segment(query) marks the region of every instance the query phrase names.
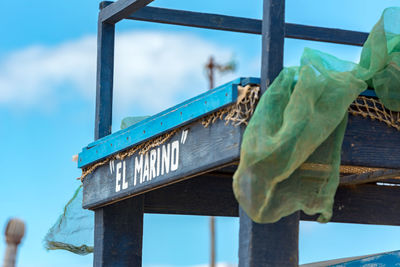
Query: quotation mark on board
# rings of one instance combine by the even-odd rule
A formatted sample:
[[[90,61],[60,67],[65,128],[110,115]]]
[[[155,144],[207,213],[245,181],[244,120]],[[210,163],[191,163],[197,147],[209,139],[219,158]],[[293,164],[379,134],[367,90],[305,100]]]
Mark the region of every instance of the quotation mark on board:
[[[112,174],[114,172],[115,168],[114,160],[111,160],[109,163],[110,173]]]
[[[182,133],[181,139],[181,143],[184,144],[185,144],[188,133],[188,130],[184,130]]]

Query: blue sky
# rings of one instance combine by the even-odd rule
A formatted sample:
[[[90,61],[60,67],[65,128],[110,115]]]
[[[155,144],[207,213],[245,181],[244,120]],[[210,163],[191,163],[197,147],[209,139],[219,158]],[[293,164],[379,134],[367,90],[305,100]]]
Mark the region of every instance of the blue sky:
[[[96,47],[95,46],[98,5],[99,1],[38,1],[22,0],[18,1],[3,1],[0,11],[0,165],[0,225],[4,225],[10,216],[18,216],[27,222],[27,234],[20,251],[19,266],[91,266],[92,256],[79,256],[63,251],[48,252],[43,249],[42,240],[47,231],[56,220],[79,183],[75,178],[81,175],[70,157],[79,152],[82,147],[93,140]],[[117,26],[114,114],[114,130],[118,129],[120,120],[125,116],[152,114],[199,93],[207,88],[203,65],[211,53],[221,62],[234,58],[239,66],[236,73],[218,77],[217,83],[222,83],[238,76],[259,76],[260,38],[256,36],[186,28],[140,22],[126,21]],[[195,266],[208,263],[208,217],[145,215],[144,262],[147,267]],[[300,242],[300,259],[303,263],[334,258],[366,254],[400,249],[400,229],[393,227],[369,226],[330,223],[324,225],[304,221],[301,225]],[[400,5],[400,0],[383,1],[361,0],[287,0],[286,16],[287,22],[369,31],[385,7]],[[151,5],[256,18],[261,18],[262,0],[229,0],[209,1],[157,0]],[[360,48],[293,40],[285,40],[285,65],[297,65],[304,47],[313,47],[348,60],[357,61]],[[238,220],[234,218],[217,218],[217,258],[219,262],[237,263]],[[4,240],[0,241],[0,260],[4,254]]]

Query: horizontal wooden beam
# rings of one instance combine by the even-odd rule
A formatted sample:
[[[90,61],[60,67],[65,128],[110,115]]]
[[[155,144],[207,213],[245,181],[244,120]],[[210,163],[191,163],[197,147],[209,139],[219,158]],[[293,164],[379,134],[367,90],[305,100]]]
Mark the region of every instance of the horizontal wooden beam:
[[[149,192],[145,194],[145,212],[150,213],[177,214],[200,215],[227,216],[238,216],[238,205],[232,191],[232,179],[225,176],[216,176],[210,173],[153,191]],[[398,211],[400,208],[400,186],[380,186],[372,184],[365,184],[354,186],[341,186],[337,191],[335,198],[334,210],[331,222],[368,224],[395,225],[400,225],[400,214]],[[310,221],[316,220],[316,216],[310,216],[302,214],[300,219]]]
[[[145,213],[152,213],[181,214],[190,215],[201,215],[238,217],[238,205],[232,191],[232,180],[231,176],[223,176],[212,174],[205,174],[200,177],[196,177],[179,183],[152,191],[145,194]]]
[[[152,7],[146,7],[134,13],[127,17],[127,19],[152,22],[175,25],[220,30],[254,34],[261,34],[261,20],[230,16],[187,11],[162,8]]]
[[[114,24],[121,20],[125,19],[131,14],[137,11],[146,6],[154,0],[118,0],[118,1],[111,3],[108,1],[101,4],[100,3],[100,7],[104,7],[100,12],[99,17],[99,21],[105,23],[109,23]]]
[[[400,132],[394,128],[387,125],[383,122],[377,120],[373,120],[359,116],[349,115],[348,123],[343,142],[341,154],[341,161],[342,165],[358,166],[393,169],[400,169],[400,154],[396,153],[396,151],[400,151]]]
[[[169,9],[153,7],[145,7],[128,16],[127,19],[145,21],[201,28],[228,31],[252,34],[261,34],[262,21],[258,19],[254,19],[205,13]],[[363,32],[351,31],[339,29],[319,27],[295,24],[289,23],[285,23],[285,37],[289,38],[309,40],[334,43],[362,46],[369,34]]]
[[[382,181],[387,182],[392,180],[387,180],[396,177],[400,177],[400,170],[398,169],[382,169],[375,171],[358,174],[347,175],[340,178],[340,184],[343,185],[353,185],[369,183],[373,182]],[[400,182],[398,179],[396,183]]]
[[[339,187],[335,196],[334,211],[331,222],[350,223],[400,226],[400,214],[397,212],[400,207],[400,186],[384,186],[372,184],[363,184],[363,185]],[[302,220],[315,220],[317,216],[308,216],[303,213]]]
[[[286,23],[285,28],[285,37],[295,39],[299,39],[340,44],[359,46],[363,46],[368,37],[368,33],[362,32],[345,30],[333,28],[328,28],[311,26],[295,24],[290,23]]]

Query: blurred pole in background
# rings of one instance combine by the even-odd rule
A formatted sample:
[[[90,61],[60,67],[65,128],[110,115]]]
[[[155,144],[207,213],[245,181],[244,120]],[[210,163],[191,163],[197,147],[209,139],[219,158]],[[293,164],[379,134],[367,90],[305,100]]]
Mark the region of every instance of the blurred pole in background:
[[[25,233],[25,226],[24,222],[18,219],[14,218],[10,219],[6,227],[5,231],[6,243],[7,243],[5,255],[4,260],[3,267],[15,267],[17,250],[18,246],[20,243]]]
[[[209,90],[213,89],[215,87],[214,83],[215,79],[215,70],[222,74],[227,72],[231,72],[235,71],[236,67],[236,65],[234,61],[233,60],[230,62],[224,65],[216,63],[212,55],[209,59],[205,67],[207,74],[207,75],[209,82]],[[216,259],[216,246],[215,221],[215,217],[211,216],[209,221],[210,233],[210,267],[215,267]]]

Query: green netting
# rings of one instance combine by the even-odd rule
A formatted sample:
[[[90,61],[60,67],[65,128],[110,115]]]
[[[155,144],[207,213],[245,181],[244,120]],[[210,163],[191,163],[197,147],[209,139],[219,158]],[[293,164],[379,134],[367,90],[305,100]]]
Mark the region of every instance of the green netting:
[[[372,30],[364,46],[359,64],[344,61],[315,50],[305,49],[299,67],[285,68],[262,97],[243,137],[240,166],[234,176],[233,188],[240,205],[254,221],[265,223],[278,221],[282,217],[300,209],[309,214],[320,214],[319,221],[326,222],[331,218],[334,197],[339,180],[340,151],[347,120],[347,109],[360,93],[369,86],[374,88],[377,95],[386,107],[394,111],[400,111],[400,8],[390,8],[385,10],[380,20]],[[86,254],[93,251],[94,216],[92,212],[82,209],[82,190],[81,185],[66,206],[63,213],[44,239],[47,249],[65,249],[78,254]],[[146,117],[124,119],[121,125],[122,129]]]
[[[234,176],[233,188],[237,199],[244,210],[255,222],[270,223],[301,209],[308,215],[319,214],[319,222],[330,221],[335,193],[339,183],[340,151],[347,120],[347,109],[357,96],[369,86],[375,89],[377,95],[385,106],[394,111],[400,111],[400,8],[390,8],[385,10],[381,18],[371,32],[363,48],[359,64],[340,60],[330,55],[311,49],[305,49],[299,67],[285,68],[270,86],[261,99],[244,134],[239,167]],[[319,168],[307,168],[305,163],[311,163]]]
[[[63,249],[77,254],[84,255],[93,252],[94,232],[94,214],[90,211],[82,208],[82,186],[79,186],[70,200],[65,207],[63,212],[54,225],[50,229],[44,239],[44,244],[47,250],[52,250]]]
[[[80,185],[66,205],[61,215],[56,222],[50,229],[44,239],[44,245],[47,250],[55,250],[60,249],[67,250],[76,254],[85,255],[93,252],[94,236],[94,212],[82,208],[83,192],[82,184]],[[140,117],[127,117],[122,120],[120,128],[124,129],[145,119],[149,116],[142,116]]]

